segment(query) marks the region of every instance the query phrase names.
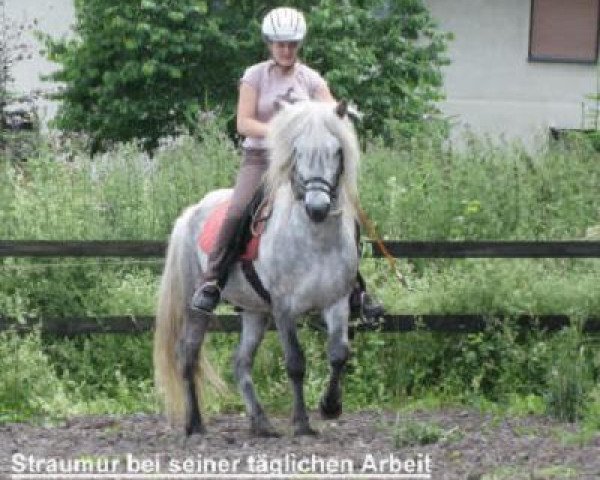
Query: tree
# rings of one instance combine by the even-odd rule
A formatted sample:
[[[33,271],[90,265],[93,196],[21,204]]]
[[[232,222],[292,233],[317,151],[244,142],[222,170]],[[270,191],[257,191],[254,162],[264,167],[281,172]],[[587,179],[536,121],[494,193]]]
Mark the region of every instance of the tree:
[[[425,115],[435,112],[435,102],[442,98],[442,80],[441,67],[449,62],[444,56],[448,35],[440,33],[428,12],[420,0],[399,0],[388,2],[362,2],[362,8],[333,0],[322,0],[310,13],[311,39],[303,50],[308,62],[324,73],[335,96],[353,100],[364,114],[361,131],[390,140],[397,133],[411,133],[413,124],[421,122]],[[328,39],[323,42],[316,39]]]
[[[178,127],[185,124],[204,92],[204,87],[198,80],[204,46],[202,32],[198,25],[206,22],[206,3],[195,0],[76,0],[76,40],[56,40],[46,37],[49,58],[63,66],[61,70],[49,76],[52,80],[64,83],[65,88],[55,97],[62,102],[54,124],[60,129],[87,133],[91,138],[92,153],[105,147],[111,142],[139,139],[147,150],[157,147],[159,137],[176,133]]]
[[[63,102],[55,123],[61,129],[87,132],[93,140],[93,150],[102,148],[111,142],[139,138],[149,150],[154,148],[161,136],[174,134],[181,125],[191,126],[198,109],[218,109],[232,120],[237,96],[237,83],[245,67],[265,58],[266,50],[260,35],[260,22],[266,11],[282,3],[277,1],[187,0],[141,0],[96,0],[76,0],[78,39],[69,41],[47,40],[51,59],[62,65],[62,70],[51,77],[65,84],[65,88],[57,97]],[[391,131],[421,120],[424,114],[434,111],[434,102],[441,98],[442,77],[439,68],[447,62],[444,56],[448,36],[438,32],[421,0],[371,1],[304,0],[285,3],[303,10],[307,16],[310,36],[301,54],[307,63],[323,73],[336,97],[353,100],[365,115],[361,131],[391,139]]]

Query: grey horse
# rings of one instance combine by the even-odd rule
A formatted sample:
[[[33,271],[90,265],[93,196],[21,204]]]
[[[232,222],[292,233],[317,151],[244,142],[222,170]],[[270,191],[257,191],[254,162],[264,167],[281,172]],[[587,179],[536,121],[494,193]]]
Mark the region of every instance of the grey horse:
[[[238,262],[233,266],[222,294],[223,298],[241,309],[242,333],[234,364],[235,374],[248,414],[252,433],[259,436],[277,436],[256,395],[251,374],[254,355],[263,338],[269,319],[273,318],[283,347],[287,372],[293,388],[293,424],[295,436],[316,434],[309,424],[303,393],[305,358],[297,336],[296,319],[303,314],[313,311],[321,312],[328,329],[328,357],[331,369],[329,382],[319,404],[323,418],[337,418],[342,412],[340,377],[349,355],[348,334],[349,296],[357,275],[359,259],[355,235],[358,210],[357,176],[359,157],[358,142],[344,102],[333,104],[307,101],[283,105],[271,122],[269,137],[270,163],[264,179],[265,196],[272,204],[272,212],[261,238],[255,269],[272,300],[268,304],[248,283]],[[191,312],[188,306],[195,282],[206,263],[206,254],[197,247],[197,238],[210,212],[230,196],[231,190],[218,190],[208,194],[197,204],[187,208],[177,220],[171,235],[159,292],[154,344],[155,380],[170,422],[184,426],[186,434],[205,432],[197,395],[201,371],[205,377],[214,374],[209,365],[199,364],[199,352],[211,316]]]

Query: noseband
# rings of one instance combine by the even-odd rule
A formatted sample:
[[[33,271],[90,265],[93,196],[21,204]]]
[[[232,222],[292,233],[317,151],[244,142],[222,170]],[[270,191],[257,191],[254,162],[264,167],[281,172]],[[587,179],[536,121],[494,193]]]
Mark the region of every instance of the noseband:
[[[295,162],[292,169],[291,184],[294,195],[297,200],[303,200],[307,192],[312,191],[319,191],[328,195],[331,200],[336,199],[338,194],[339,182],[344,170],[344,159],[342,153],[333,184],[331,183],[321,176],[317,176],[306,179],[298,172]]]

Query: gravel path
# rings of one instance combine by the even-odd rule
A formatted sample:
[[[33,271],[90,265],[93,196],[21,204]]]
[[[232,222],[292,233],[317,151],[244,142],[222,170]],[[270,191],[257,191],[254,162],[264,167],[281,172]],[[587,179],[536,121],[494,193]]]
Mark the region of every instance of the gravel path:
[[[275,418],[273,423],[284,436],[280,438],[260,439],[249,437],[246,419],[240,415],[218,415],[207,420],[208,434],[187,439],[177,430],[171,429],[159,415],[145,415],[77,417],[57,425],[45,426],[21,423],[0,425],[0,478],[9,478],[13,467],[24,473],[53,473],[57,467],[63,471],[70,465],[58,466],[59,460],[79,460],[79,472],[87,464],[128,473],[144,468],[146,473],[169,473],[220,471],[235,479],[235,473],[287,473],[296,478],[306,478],[302,473],[347,473],[338,478],[393,478],[375,475],[375,471],[386,473],[426,473],[430,464],[432,479],[543,479],[557,478],[600,479],[600,433],[583,445],[565,439],[577,432],[577,427],[541,417],[507,418],[458,409],[404,413],[400,418],[393,412],[345,413],[338,421],[323,421],[313,414],[312,423],[320,433],[317,437],[293,438],[287,419]],[[430,441],[426,445],[410,445],[410,440]],[[194,478],[226,478],[205,475]]]

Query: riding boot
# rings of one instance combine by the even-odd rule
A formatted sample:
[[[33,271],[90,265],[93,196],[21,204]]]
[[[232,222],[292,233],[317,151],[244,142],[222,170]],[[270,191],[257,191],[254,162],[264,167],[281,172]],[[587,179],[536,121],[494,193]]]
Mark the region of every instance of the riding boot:
[[[238,230],[241,220],[238,216],[228,214],[224,220],[211,253],[209,254],[207,267],[203,274],[191,300],[191,309],[209,313],[213,311],[219,303],[222,289],[225,285],[230,268],[235,261],[238,253],[234,247],[234,238]]]
[[[385,314],[385,311],[383,305],[375,301],[366,291],[366,284],[362,275],[358,272],[355,286],[350,296],[350,306],[352,315],[359,316],[368,322],[374,322]]]
[[[216,281],[205,281],[196,288],[191,301],[191,308],[194,310],[209,313],[213,311],[219,303],[221,294],[221,289]]]
[[[374,322],[384,315],[385,311],[383,305],[375,301],[366,291],[366,282],[359,271],[357,275],[355,286],[350,296],[350,303],[351,315],[355,316],[359,316],[368,322]],[[355,224],[355,237],[359,254],[361,253],[360,236],[360,225],[357,221]]]

